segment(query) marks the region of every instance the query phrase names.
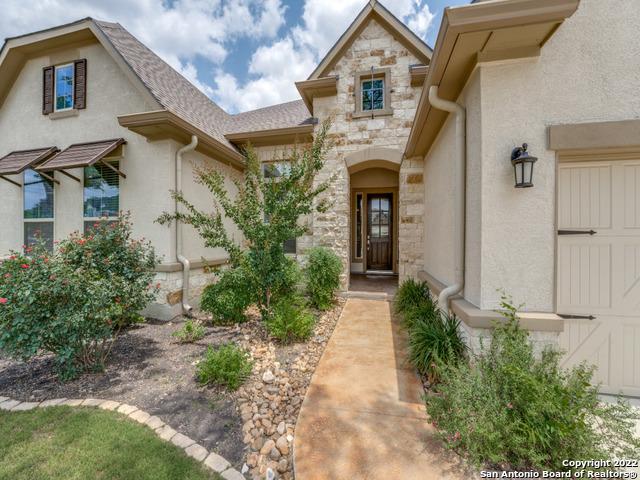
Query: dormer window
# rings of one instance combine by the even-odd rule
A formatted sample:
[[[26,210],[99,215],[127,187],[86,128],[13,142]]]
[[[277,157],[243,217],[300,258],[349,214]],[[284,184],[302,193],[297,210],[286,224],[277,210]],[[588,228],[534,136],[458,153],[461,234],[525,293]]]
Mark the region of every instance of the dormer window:
[[[87,61],[83,59],[43,68],[43,86],[42,109],[44,115],[47,115],[59,112],[69,112],[59,115],[51,115],[51,118],[61,118],[79,110],[86,108],[86,101]]]
[[[373,68],[371,69],[359,72],[355,76],[355,110],[353,114],[353,118],[373,117],[394,114],[391,105],[391,68]]]
[[[55,67],[55,111],[62,111],[72,109],[74,106],[74,64],[72,63],[71,63]]]

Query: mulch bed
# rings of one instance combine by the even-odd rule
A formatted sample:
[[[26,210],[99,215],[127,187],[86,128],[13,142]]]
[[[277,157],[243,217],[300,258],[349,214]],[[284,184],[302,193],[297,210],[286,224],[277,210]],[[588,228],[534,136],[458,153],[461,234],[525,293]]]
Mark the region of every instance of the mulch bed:
[[[275,360],[283,366],[303,361],[305,381],[300,382],[305,391],[321,352],[329,338],[343,304],[339,302],[329,316],[331,320],[318,322],[320,331],[307,343],[284,346],[270,340],[256,314],[249,314],[249,322],[237,326],[207,327],[204,339],[192,344],[181,344],[171,335],[182,326],[184,319],[180,318],[172,322],[150,321],[130,328],[123,332],[114,346],[104,373],[84,374],[72,381],[61,383],[54,372],[53,356],[45,354],[25,363],[0,356],[0,395],[24,401],[39,401],[56,398],[82,398],[89,397],[114,400],[135,405],[158,417],[178,431],[192,438],[207,448],[223,456],[240,470],[252,448],[247,444],[239,405],[247,402],[246,397],[238,399],[238,394],[214,387],[199,387],[195,379],[195,365],[203,356],[208,346],[233,342],[249,347],[254,356],[261,346],[272,352],[270,362],[257,362],[258,370],[253,373],[257,377],[265,366]],[[309,348],[313,352],[308,359]]]

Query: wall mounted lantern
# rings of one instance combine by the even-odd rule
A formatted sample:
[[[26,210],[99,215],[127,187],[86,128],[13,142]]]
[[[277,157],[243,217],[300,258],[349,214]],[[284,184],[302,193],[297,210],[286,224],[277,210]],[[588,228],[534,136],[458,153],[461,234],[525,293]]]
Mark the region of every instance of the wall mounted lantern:
[[[527,151],[528,145],[524,142],[521,147],[517,147],[512,150],[511,157],[511,162],[514,168],[515,178],[515,188],[524,188],[533,186],[532,180],[534,163],[537,161],[537,158],[529,155]]]

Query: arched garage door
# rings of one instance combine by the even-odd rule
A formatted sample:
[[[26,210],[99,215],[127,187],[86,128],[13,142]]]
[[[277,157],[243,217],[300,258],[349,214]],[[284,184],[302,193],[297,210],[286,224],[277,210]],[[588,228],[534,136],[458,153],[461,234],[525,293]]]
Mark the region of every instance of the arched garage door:
[[[640,396],[640,159],[561,163],[559,168],[558,229],[558,313],[594,318],[575,318],[566,320],[565,329],[561,337],[561,346],[566,352],[564,363],[569,366],[585,361],[597,365],[596,381],[601,382],[603,392]]]

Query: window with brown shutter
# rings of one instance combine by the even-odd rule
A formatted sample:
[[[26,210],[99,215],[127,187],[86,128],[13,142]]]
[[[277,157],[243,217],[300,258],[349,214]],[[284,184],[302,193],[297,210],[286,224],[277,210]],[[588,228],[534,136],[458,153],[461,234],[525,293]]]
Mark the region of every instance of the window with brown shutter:
[[[43,68],[43,103],[42,110],[44,115],[47,115],[53,112],[54,106],[54,66]]]
[[[87,62],[85,58],[74,62],[74,109],[86,109],[86,84]]]

